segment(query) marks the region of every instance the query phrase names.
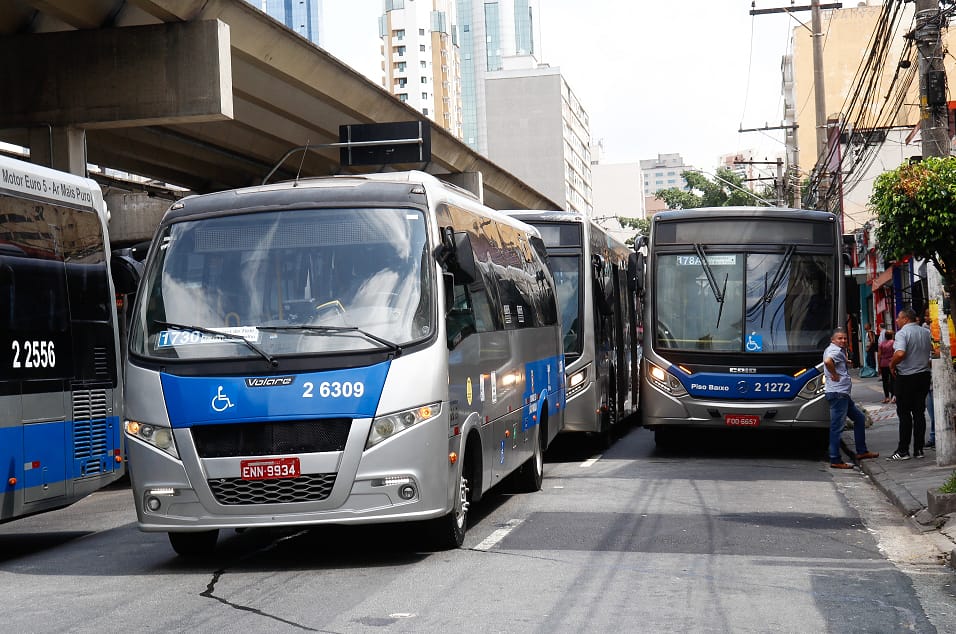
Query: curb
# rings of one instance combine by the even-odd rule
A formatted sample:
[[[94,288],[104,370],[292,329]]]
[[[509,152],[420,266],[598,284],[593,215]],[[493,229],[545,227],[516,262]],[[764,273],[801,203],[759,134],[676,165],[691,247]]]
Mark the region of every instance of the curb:
[[[865,460],[857,463],[863,473],[870,477],[879,490],[881,490],[894,505],[908,517],[912,518],[920,511],[924,509],[926,505],[913,496],[907,489],[887,476],[887,472],[877,460]],[[841,439],[841,447],[845,453],[852,456],[853,454],[845,440]]]

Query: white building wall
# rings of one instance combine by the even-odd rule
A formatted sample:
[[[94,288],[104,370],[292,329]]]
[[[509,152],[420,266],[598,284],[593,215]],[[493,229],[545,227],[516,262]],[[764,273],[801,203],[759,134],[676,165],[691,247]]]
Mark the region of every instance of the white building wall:
[[[488,157],[523,180],[566,210],[591,216],[593,209],[591,174],[589,121],[586,113],[557,68],[535,66],[533,56],[522,56],[507,60],[506,67],[510,69],[486,74],[486,122],[488,134]]]
[[[598,163],[591,166],[593,189],[593,201],[594,217],[599,219],[610,216],[642,219],[646,217],[643,190],[643,176],[639,163],[604,164]]]

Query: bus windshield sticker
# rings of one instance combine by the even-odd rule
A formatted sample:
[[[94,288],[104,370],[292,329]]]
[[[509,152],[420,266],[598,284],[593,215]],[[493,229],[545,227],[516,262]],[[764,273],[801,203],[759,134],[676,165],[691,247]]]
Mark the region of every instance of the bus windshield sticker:
[[[156,348],[165,348],[191,345],[220,343],[232,339],[241,338],[253,342],[259,342],[259,330],[253,326],[245,326],[243,327],[220,327],[207,329],[218,334],[196,330],[163,330],[159,332],[156,342]]]
[[[737,254],[724,254],[722,255],[707,255],[706,260],[709,266],[735,266]],[[701,260],[699,256],[695,255],[677,255],[676,260],[677,266],[692,266],[696,267],[701,266]]]
[[[762,339],[762,335],[756,333],[752,333],[747,336],[745,347],[747,352],[760,352],[763,350]]]

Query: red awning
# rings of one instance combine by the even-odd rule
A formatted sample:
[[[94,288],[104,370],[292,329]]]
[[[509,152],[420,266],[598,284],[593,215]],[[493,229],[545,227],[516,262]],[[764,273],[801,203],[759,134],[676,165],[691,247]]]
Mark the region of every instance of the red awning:
[[[895,265],[892,265],[870,281],[871,288],[875,290],[892,281],[892,275]]]

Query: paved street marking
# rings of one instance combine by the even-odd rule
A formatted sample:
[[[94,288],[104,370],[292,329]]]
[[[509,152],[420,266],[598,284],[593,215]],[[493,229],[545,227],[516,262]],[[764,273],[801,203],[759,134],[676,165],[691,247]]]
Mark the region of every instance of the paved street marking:
[[[503,526],[496,530],[476,546],[472,549],[479,551],[487,551],[495,546],[515,528],[525,520],[519,519],[511,519]]]
[[[581,468],[586,468],[590,467],[598,461],[599,461],[602,456],[599,454],[587,460],[578,466]]]

